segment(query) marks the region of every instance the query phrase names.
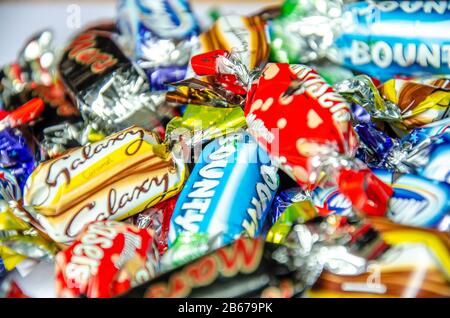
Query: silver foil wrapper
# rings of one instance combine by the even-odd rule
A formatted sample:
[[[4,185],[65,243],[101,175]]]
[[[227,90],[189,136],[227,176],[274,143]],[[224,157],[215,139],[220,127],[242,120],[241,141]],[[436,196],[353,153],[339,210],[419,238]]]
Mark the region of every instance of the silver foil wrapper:
[[[165,103],[165,92],[151,92],[146,74],[136,65],[129,60],[113,39],[112,33],[94,30],[81,33],[73,40],[67,48],[60,63],[59,68],[62,78],[73,94],[84,120],[94,128],[108,134],[116,132],[134,125],[150,130],[165,125],[164,119],[170,114],[170,107]]]
[[[277,262],[286,265],[297,272],[296,276],[299,284],[303,285],[303,291],[313,286],[324,270],[337,275],[358,275],[366,272],[368,264],[371,260],[368,256],[379,246],[384,243],[375,231],[365,237],[356,238],[351,236],[351,231],[352,227],[365,226],[359,220],[354,224],[349,224],[342,226],[338,226],[341,217],[332,215],[317,221],[294,225],[283,244],[272,254],[272,258]],[[358,240],[366,242],[361,244],[353,243]],[[352,220],[358,220],[354,216]],[[377,258],[379,254],[375,254]]]
[[[137,125],[141,127],[150,129],[154,128],[160,124],[157,108],[165,102],[165,97],[164,93],[151,93],[146,78],[139,72],[134,67],[118,69],[109,76],[100,84],[93,89],[87,90],[79,95],[82,102],[78,104],[81,113],[87,121],[97,125],[99,129],[109,132],[119,131],[133,125]]]
[[[369,77],[364,75],[360,75],[352,78],[341,81],[333,85],[334,89],[338,92],[350,102],[356,103],[366,109],[373,119],[391,122],[398,122],[402,120],[401,111],[399,107],[392,102],[384,100],[375,86]]]
[[[302,63],[306,63],[328,57],[332,57],[337,54],[332,50],[335,38],[340,34],[345,27],[347,22],[343,16],[343,0],[337,0],[320,1],[314,0],[305,0],[299,2],[298,6],[302,8],[295,14],[290,13],[284,15],[273,21],[272,26],[272,46],[277,52],[281,41],[286,43],[282,45],[290,46],[292,51],[297,52],[295,61],[291,61],[289,56],[279,52],[276,60],[281,62]]]

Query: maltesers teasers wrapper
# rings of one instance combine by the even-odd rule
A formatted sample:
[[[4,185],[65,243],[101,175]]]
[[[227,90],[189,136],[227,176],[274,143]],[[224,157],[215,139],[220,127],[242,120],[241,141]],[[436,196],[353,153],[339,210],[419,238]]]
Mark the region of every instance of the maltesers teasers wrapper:
[[[149,280],[155,275],[157,267],[158,253],[153,243],[153,232],[135,227],[121,222],[108,221],[90,223],[74,243],[68,248],[57,255],[56,260],[56,290],[58,297],[79,297],[83,296],[97,298],[113,297],[126,291],[134,286],[141,284]]]
[[[357,144],[355,133],[351,125],[351,116],[349,104],[338,94],[312,69],[304,65],[268,64],[257,81],[252,84],[248,94],[245,110],[250,131],[279,163],[283,170],[294,178],[300,185],[309,188],[330,183],[337,183],[356,208],[370,214],[384,214],[386,210],[386,201],[393,192],[359,162],[353,158]]]
[[[184,181],[186,171],[184,163],[159,143],[156,135],[138,127],[132,127],[110,136],[102,141],[71,150],[61,157],[41,163],[30,176],[25,187],[23,204],[30,214],[45,230],[51,238],[58,242],[67,243],[73,241],[87,223],[97,220],[121,220],[142,211],[179,192]]]

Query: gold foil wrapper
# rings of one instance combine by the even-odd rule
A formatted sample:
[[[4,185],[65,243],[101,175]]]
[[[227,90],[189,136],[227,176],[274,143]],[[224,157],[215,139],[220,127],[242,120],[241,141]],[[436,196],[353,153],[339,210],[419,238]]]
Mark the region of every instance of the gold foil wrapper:
[[[402,119],[401,122],[393,122],[391,125],[395,132],[401,137],[413,129],[446,118],[450,113],[450,88],[449,81],[444,79],[420,80],[411,80],[391,79],[378,88],[384,99],[397,105],[400,110]]]

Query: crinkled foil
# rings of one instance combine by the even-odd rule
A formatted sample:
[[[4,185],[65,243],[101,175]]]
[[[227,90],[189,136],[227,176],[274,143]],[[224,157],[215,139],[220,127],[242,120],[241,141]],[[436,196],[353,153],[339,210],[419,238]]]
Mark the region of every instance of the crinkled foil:
[[[58,125],[47,127],[44,131],[44,137],[43,141],[40,145],[48,157],[53,158],[63,154],[67,149],[83,146],[90,142],[95,142],[105,138],[104,134],[96,130],[88,124],[82,121],[74,123],[68,122],[64,122]]]
[[[272,22],[271,37],[273,58],[278,62],[306,63],[330,56],[334,54],[331,49],[335,39],[345,27],[347,21],[343,16],[343,2],[339,0],[328,1],[306,0],[300,1],[286,1],[283,6],[281,16]]]
[[[414,173],[418,169],[427,165],[429,161],[429,155],[432,145],[439,141],[440,137],[438,136],[433,136],[419,142],[420,143],[402,142],[396,143],[389,152],[383,161],[379,165],[385,168],[392,169],[397,172],[404,173]]]
[[[159,124],[159,116],[157,110],[158,107],[165,103],[165,97],[164,93],[150,93],[148,82],[142,74],[133,67],[128,68],[121,68],[115,71],[102,82],[96,85],[92,88],[80,93],[80,98],[79,109],[83,116],[87,121],[92,123],[94,127],[107,132],[113,132],[127,128],[132,125],[136,125],[145,128],[152,129]]]
[[[30,220],[25,212],[21,208],[19,202],[0,200],[0,257],[4,259],[5,266],[8,270],[12,270],[18,263],[26,258],[30,258],[40,260],[52,260],[58,249],[55,243],[49,239],[46,235],[30,225]]]
[[[370,114],[373,119],[376,119],[391,122],[398,122],[402,120],[401,112],[398,106],[391,102],[383,99],[379,92],[369,77],[365,75],[360,75],[352,78],[344,80],[333,85],[336,90],[349,101],[357,104],[365,108]]]
[[[378,257],[379,253],[374,251],[378,250],[385,251],[388,247],[375,230],[371,229],[361,236],[355,235],[357,229],[368,226],[355,217],[348,221],[341,216],[333,215],[325,218],[318,218],[305,224],[297,224],[293,226],[291,231],[284,242],[272,255],[273,259],[288,266],[297,272],[297,280],[302,284],[304,290],[308,289],[317,281],[323,270],[339,275],[357,275],[366,272],[369,260]]]

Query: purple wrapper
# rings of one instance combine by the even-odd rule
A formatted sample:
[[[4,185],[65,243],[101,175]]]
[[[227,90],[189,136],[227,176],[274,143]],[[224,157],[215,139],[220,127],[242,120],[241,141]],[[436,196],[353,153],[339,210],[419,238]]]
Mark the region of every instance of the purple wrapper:
[[[169,83],[180,81],[184,79],[186,74],[187,68],[186,66],[172,66],[168,67],[163,67],[155,69],[145,69],[148,79],[150,86],[151,91],[166,91],[170,88],[168,85]]]
[[[29,175],[31,174],[35,167],[36,163],[32,152],[28,146],[24,137],[20,131],[16,129],[6,129],[0,132],[0,168],[12,175],[16,180],[22,190]]]

